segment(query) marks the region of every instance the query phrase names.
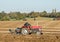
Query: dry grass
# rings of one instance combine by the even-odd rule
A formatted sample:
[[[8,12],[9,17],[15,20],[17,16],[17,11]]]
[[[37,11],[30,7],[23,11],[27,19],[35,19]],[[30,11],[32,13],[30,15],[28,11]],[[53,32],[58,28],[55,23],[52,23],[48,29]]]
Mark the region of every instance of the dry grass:
[[[12,28],[21,27],[26,21],[0,21],[0,28]],[[51,27],[49,28],[53,27],[52,28],[56,27],[60,27],[60,21],[38,21],[38,25],[42,26],[42,27],[46,28]],[[37,25],[37,21],[28,21],[31,25]]]
[[[43,35],[38,35],[38,36],[37,35],[26,35],[25,37],[24,35],[12,35],[12,34],[3,34],[3,33],[0,33],[0,42],[60,42],[60,34],[58,33],[57,34],[50,33],[50,34],[43,34]],[[47,18],[48,20],[45,20],[46,18],[44,19],[39,18],[35,21],[31,19],[31,20],[28,19],[28,21],[31,25],[37,25],[37,21],[38,21],[38,25],[42,26],[43,28],[56,28],[56,27],[60,27],[60,20],[59,21],[54,21]],[[0,28],[16,28],[16,27],[21,27],[26,21],[0,21]],[[1,30],[2,30],[2,29]],[[4,29],[3,29],[4,30]],[[54,30],[54,29],[53,30]]]
[[[34,35],[25,35],[27,36],[21,35],[17,35],[5,34],[0,34],[0,42],[60,42],[60,35],[47,34],[39,35],[40,36]]]

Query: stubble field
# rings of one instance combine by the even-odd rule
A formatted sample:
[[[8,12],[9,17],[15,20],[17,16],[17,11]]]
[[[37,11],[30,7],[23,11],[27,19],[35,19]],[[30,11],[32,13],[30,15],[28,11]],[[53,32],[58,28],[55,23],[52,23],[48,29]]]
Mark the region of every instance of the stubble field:
[[[8,31],[9,28],[12,28],[13,29],[14,28],[14,29],[18,27],[21,27],[26,21],[0,21],[0,42],[60,42],[60,20],[53,21],[53,20],[36,20],[36,21],[33,21],[33,20],[28,20],[28,21],[31,25],[39,25],[39,26],[42,26],[42,32],[43,32],[43,35],[34,35],[33,33],[32,35],[27,35],[25,36],[25,35],[16,35],[16,34],[10,34],[10,33],[7,33],[5,31]],[[4,31],[4,32],[1,32],[1,31]],[[5,32],[5,33],[4,32]]]

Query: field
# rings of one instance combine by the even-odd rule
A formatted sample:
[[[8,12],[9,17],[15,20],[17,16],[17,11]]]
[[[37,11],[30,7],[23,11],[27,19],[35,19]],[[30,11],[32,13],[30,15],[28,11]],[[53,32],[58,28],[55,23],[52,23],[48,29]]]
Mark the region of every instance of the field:
[[[0,36],[0,42],[60,42],[60,35],[59,34],[57,35],[50,34],[38,35],[40,36],[34,35],[25,35],[27,36],[21,35],[17,35],[5,34],[0,34],[1,38]]]
[[[25,37],[24,35],[16,35],[16,34],[10,34],[10,33],[6,33],[5,31],[8,31],[9,28],[14,29],[18,27],[21,27],[26,21],[22,21],[22,20],[21,21],[0,21],[0,42],[60,42],[60,20],[55,20],[54,22],[52,18],[43,18],[41,17],[41,18],[38,17],[36,21],[34,21],[33,19],[29,19],[27,20],[31,25],[39,25],[39,26],[42,26],[42,32],[43,32],[43,35],[34,35],[33,33],[32,35],[26,35]],[[4,32],[1,31],[4,31]],[[5,32],[5,33],[4,32]]]

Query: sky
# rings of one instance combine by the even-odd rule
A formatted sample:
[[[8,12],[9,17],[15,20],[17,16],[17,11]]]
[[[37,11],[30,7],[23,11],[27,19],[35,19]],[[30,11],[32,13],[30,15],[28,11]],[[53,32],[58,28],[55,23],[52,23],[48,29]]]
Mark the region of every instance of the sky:
[[[47,12],[51,12],[53,8],[54,10],[56,8],[57,11],[60,11],[60,0],[0,0],[0,12],[3,11],[8,12],[12,11],[13,12],[17,11],[22,12],[29,12],[33,11],[40,12],[46,10]]]

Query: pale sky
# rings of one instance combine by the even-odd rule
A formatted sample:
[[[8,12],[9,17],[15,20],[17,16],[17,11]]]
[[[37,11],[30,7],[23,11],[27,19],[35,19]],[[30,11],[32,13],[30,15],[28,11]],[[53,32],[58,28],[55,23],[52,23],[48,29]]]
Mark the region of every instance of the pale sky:
[[[46,10],[47,12],[51,12],[53,8],[54,10],[56,7],[57,11],[60,11],[60,0],[0,0],[0,12],[3,11],[7,12],[14,11],[27,12],[36,11],[40,11],[38,12]]]

